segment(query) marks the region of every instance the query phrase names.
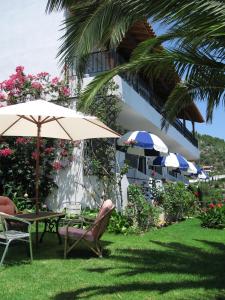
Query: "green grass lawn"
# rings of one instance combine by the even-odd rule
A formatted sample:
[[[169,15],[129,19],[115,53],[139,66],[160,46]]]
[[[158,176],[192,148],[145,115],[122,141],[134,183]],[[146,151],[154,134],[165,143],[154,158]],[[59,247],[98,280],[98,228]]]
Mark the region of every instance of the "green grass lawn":
[[[35,260],[31,265],[22,245],[12,246],[6,260],[6,266],[0,270],[0,299],[19,300],[51,299],[56,300],[79,299],[167,299],[197,300],[204,299],[225,299],[225,230],[201,229],[199,220],[195,219],[188,220],[159,230],[153,230],[145,234],[126,236],[105,233],[103,240],[105,245],[105,255],[103,259],[96,258],[90,251],[79,249],[74,251],[67,260],[63,260],[63,245],[59,245],[55,236],[46,235],[43,243],[34,253]]]

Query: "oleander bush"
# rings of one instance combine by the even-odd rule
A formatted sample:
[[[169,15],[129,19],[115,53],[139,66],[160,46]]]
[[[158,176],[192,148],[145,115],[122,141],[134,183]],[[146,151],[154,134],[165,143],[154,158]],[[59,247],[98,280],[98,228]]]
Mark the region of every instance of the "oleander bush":
[[[0,143],[0,193],[9,196],[15,202],[19,209],[23,210],[33,205],[32,199],[34,198],[35,188],[35,177],[36,151],[36,139],[28,137],[2,137]],[[33,75],[26,75],[22,66],[17,66],[15,74],[11,75],[8,79],[0,83],[0,107],[37,99],[41,98],[47,101],[53,101],[58,104],[64,104],[68,103],[70,93],[66,83],[57,77],[51,78],[47,72],[43,72]],[[53,189],[57,187],[54,181],[54,176],[59,170],[68,166],[73,159],[72,155],[74,144],[68,141],[52,139],[46,139],[41,139],[40,154],[40,197],[43,201]]]
[[[166,222],[169,223],[178,221],[183,219],[188,216],[195,215],[198,210],[198,202],[194,193],[190,190],[181,182],[176,182],[178,183],[167,183],[165,184],[163,189],[160,194],[159,201],[159,205],[163,207],[165,214]]]
[[[202,222],[202,224],[200,224],[204,227],[215,228],[225,228],[225,207],[224,203],[220,202],[216,203],[210,203],[207,208],[203,209],[199,216]]]
[[[157,225],[160,212],[159,208],[154,206],[146,200],[141,187],[139,185],[135,184],[130,184],[128,188],[128,202],[125,213],[130,223],[132,228],[137,231],[145,231],[149,229],[151,227],[153,227]]]

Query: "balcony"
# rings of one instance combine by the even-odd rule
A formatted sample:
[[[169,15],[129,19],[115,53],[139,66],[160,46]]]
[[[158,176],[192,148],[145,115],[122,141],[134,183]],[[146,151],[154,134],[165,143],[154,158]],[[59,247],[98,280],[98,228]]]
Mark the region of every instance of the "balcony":
[[[93,52],[90,56],[88,60],[86,69],[85,74],[91,77],[111,69],[115,67],[120,64],[125,62],[124,58],[115,51],[103,51],[101,52]],[[120,75],[126,83],[130,86],[140,95],[158,112],[163,116],[162,109],[162,103],[161,99],[154,94],[151,88],[147,82],[138,74],[122,73]],[[191,131],[188,130],[181,121],[180,119],[176,119],[176,120],[170,124],[177,129],[191,144],[198,148],[198,140],[194,136]],[[74,71],[75,73],[75,69],[72,65],[71,72],[71,76],[75,76]]]

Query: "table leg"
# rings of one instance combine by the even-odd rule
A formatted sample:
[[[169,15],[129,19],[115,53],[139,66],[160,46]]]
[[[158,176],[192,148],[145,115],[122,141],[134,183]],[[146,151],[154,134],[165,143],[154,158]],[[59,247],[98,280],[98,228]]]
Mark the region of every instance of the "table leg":
[[[53,220],[48,219],[44,220],[45,228],[44,226],[44,231],[43,231],[41,236],[40,239],[40,244],[43,240],[43,238],[46,232],[52,233],[56,233],[59,241],[59,244],[62,244],[62,240],[58,230],[59,226],[59,222],[61,218],[61,217],[56,218],[58,219],[51,219]]]
[[[42,243],[43,239],[44,236],[47,231],[48,220],[45,220],[44,223],[44,230],[41,235],[40,240],[39,242]]]
[[[62,244],[62,240],[58,230],[59,226],[59,222],[61,218],[59,217],[56,221],[56,232],[58,237],[59,243],[60,244]]]
[[[38,234],[39,228],[39,223],[37,220],[35,226],[36,224],[36,234],[35,232],[36,240],[36,248],[38,248],[38,242],[39,238]]]

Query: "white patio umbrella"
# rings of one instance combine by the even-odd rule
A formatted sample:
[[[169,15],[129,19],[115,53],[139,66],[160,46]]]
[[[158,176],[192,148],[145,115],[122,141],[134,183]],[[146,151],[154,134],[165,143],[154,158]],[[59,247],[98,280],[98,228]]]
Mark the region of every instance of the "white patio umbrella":
[[[36,173],[35,192],[36,214],[39,210],[39,177],[40,169],[39,165],[40,151],[40,138],[44,137],[61,139],[65,139],[73,141],[82,139],[101,138],[117,138],[120,136],[95,117],[85,115],[79,112],[42,100],[35,100],[29,102],[2,107],[0,109],[0,136],[28,136],[37,137],[37,143],[36,150],[37,154],[36,161]]]

